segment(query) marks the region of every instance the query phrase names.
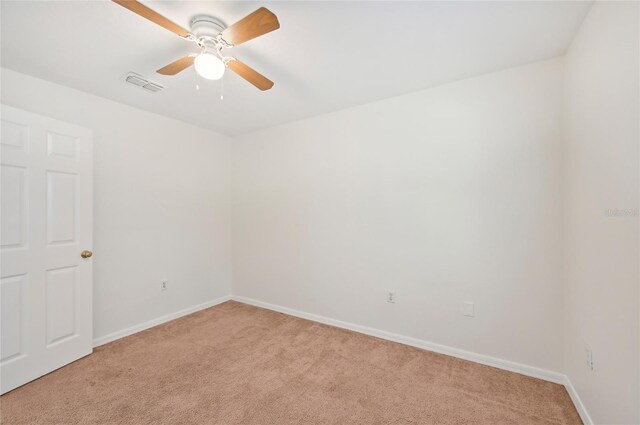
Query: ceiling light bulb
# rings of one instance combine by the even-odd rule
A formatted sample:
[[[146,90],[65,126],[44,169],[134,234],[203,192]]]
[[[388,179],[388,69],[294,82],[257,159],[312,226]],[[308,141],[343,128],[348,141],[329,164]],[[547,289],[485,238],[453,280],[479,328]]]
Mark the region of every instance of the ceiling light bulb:
[[[223,77],[225,70],[225,66],[223,62],[215,55],[210,53],[202,53],[196,57],[194,63],[196,71],[199,75],[206,79],[213,80],[217,80]]]

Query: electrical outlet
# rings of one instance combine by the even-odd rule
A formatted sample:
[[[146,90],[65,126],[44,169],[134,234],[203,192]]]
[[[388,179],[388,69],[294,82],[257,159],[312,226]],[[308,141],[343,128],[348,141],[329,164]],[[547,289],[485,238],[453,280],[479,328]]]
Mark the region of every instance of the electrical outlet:
[[[464,316],[470,317],[474,317],[475,316],[474,307],[474,302],[470,301],[464,301],[463,304],[462,311]]]
[[[593,356],[593,352],[591,348],[587,346],[586,345],[585,350],[586,360],[587,366],[592,372],[594,368]]]
[[[396,296],[395,291],[388,290],[387,293],[387,297],[386,301],[389,303],[395,303],[396,299]]]
[[[162,281],[161,286],[161,290],[164,291],[168,290],[168,283],[165,279],[165,281]]]

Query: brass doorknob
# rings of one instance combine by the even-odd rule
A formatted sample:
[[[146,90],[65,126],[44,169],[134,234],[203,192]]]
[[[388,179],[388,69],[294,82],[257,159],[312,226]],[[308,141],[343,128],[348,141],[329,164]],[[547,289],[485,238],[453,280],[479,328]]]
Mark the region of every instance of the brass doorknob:
[[[85,251],[82,251],[81,256],[83,258],[88,258],[92,256],[93,255],[92,251],[87,250],[83,250]]]

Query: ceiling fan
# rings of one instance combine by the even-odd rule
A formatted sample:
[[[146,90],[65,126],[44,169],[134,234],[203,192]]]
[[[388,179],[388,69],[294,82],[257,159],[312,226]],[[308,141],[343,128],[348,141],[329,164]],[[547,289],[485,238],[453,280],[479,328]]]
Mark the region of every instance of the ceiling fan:
[[[222,78],[227,67],[244,79],[262,91],[270,89],[275,83],[234,57],[223,56],[223,50],[240,44],[275,30],[280,27],[277,17],[263,6],[229,27],[225,27],[219,19],[206,15],[196,16],[191,23],[191,31],[188,31],[136,0],[113,0],[114,2],[187,40],[195,42],[201,49],[200,54],[189,54],[157,70],[158,73],[165,75],[175,75],[194,64],[197,73],[204,78],[214,80]]]

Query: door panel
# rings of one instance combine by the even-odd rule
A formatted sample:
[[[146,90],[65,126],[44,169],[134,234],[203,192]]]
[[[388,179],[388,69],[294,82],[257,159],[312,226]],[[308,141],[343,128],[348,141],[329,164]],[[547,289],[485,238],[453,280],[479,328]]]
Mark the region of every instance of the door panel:
[[[47,346],[51,345],[76,336],[76,331],[75,327],[76,321],[75,303],[76,295],[76,267],[72,266],[53,270],[46,271],[46,302]]]
[[[77,159],[78,145],[78,139],[72,136],[47,132],[47,154],[50,156],[60,156],[73,159]]]
[[[27,213],[26,180],[26,168],[18,166],[14,166],[1,164],[0,185],[0,190],[2,194],[2,203],[0,207],[0,219],[1,223],[0,234],[1,248],[26,248],[27,224],[28,224]]]
[[[2,325],[0,331],[2,334],[2,344],[1,348],[0,361],[5,362],[16,358],[24,354],[23,348],[25,335],[22,331],[25,325],[25,320],[24,315],[26,311],[25,305],[26,299],[24,292],[27,277],[24,273],[23,275],[11,276],[0,279],[1,315]]]
[[[2,394],[92,352],[92,258],[82,259],[79,254],[84,250],[92,250],[92,140],[90,131],[76,126],[2,105],[0,141],[1,192],[0,283],[0,316],[1,324],[0,387]]]
[[[27,148],[28,126],[3,119],[2,120],[2,127],[0,136],[2,145],[8,147],[26,152]]]
[[[48,244],[55,244],[72,243],[76,242],[76,235],[77,221],[76,212],[78,208],[77,189],[77,179],[75,174],[55,171],[47,171],[47,185],[46,196],[47,220],[46,224],[47,232],[47,240]]]

